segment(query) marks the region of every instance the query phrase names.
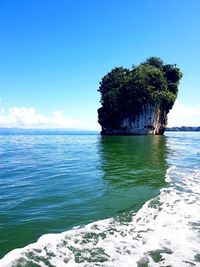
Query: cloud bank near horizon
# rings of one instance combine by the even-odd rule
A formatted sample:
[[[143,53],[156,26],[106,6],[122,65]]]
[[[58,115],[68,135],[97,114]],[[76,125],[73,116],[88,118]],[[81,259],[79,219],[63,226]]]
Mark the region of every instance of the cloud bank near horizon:
[[[178,101],[176,101],[173,107],[168,116],[168,125],[169,127],[178,126],[178,127],[183,126],[200,126],[200,105],[199,105],[196,107],[192,107],[186,106],[181,103]]]
[[[57,110],[53,112],[51,116],[45,116],[41,114],[33,107],[20,107],[14,106],[6,110],[3,108],[0,109],[0,127],[7,127],[30,128],[37,128],[42,129],[51,128],[55,129],[62,128],[84,129],[89,128],[91,127],[87,127],[86,123],[72,117],[66,117],[63,112],[64,111]]]
[[[37,111],[35,107],[23,107],[13,106],[6,110],[5,108],[0,108],[0,127],[6,127],[11,128],[15,127],[22,128],[31,128],[46,129],[48,128],[57,129],[61,128],[66,129],[72,128],[74,129],[78,129],[99,130],[100,128],[96,121],[82,121],[72,117],[66,116],[63,111],[57,110],[52,112],[51,116],[47,116],[43,115]],[[168,127],[179,126],[200,126],[200,105],[196,107],[189,107],[184,105],[178,101],[176,101],[173,108],[170,112],[168,116]]]

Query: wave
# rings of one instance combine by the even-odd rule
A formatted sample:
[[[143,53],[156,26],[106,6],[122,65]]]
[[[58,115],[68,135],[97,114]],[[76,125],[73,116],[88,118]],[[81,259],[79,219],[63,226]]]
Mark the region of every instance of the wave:
[[[0,261],[0,267],[21,266],[60,266],[75,266],[88,267],[92,266],[109,267],[119,266],[124,267],[135,266],[139,267],[150,266],[200,266],[200,251],[199,247],[200,235],[200,172],[199,168],[187,169],[183,171],[175,167],[173,167],[168,170],[166,177],[166,181],[170,184],[169,188],[161,189],[159,196],[145,203],[142,207],[136,214],[132,212],[125,212],[124,216],[97,221],[89,224],[81,228],[77,228],[58,234],[47,234],[40,237],[37,242],[20,249],[16,249],[5,255]]]

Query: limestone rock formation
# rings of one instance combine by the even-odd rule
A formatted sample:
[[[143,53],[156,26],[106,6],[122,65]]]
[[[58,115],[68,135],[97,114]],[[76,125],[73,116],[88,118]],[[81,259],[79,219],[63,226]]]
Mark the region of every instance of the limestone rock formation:
[[[162,60],[155,57],[153,57],[146,60],[146,62],[142,63],[138,66],[134,67],[130,70],[122,67],[114,69],[105,76],[100,83],[101,102],[102,106],[98,110],[98,120],[102,128],[101,134],[104,135],[160,135],[164,133],[167,125],[167,114],[172,107],[177,96],[179,81],[183,75],[175,65],[164,64]]]

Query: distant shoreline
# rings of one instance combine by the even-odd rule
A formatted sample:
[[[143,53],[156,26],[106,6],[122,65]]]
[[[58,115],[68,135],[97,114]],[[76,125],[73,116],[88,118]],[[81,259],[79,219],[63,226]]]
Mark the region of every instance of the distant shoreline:
[[[74,129],[40,129],[34,128],[30,129],[26,128],[12,128],[0,127],[0,134],[98,134],[101,132],[97,130]],[[190,131],[195,132],[199,132],[200,130],[200,126],[193,127],[191,126],[183,126],[179,127],[169,127],[164,131],[173,131],[188,132]]]
[[[77,129],[49,129],[39,129],[35,128],[30,129],[26,128],[12,128],[0,127],[0,134],[48,134],[52,135],[67,134],[96,134],[100,132],[98,131],[93,130]]]
[[[172,127],[166,128],[166,131],[196,131],[194,132],[199,131],[200,131],[200,126],[193,127],[191,126],[182,126],[180,127]]]

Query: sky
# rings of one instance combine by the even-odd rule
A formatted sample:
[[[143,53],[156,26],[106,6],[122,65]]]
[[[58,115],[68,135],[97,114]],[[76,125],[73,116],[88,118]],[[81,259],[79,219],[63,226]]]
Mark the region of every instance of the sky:
[[[186,125],[195,126],[200,125],[200,15],[200,0],[170,0],[166,1],[156,0],[67,0],[0,0],[0,127],[47,128],[74,128],[99,130],[100,127],[97,122],[97,110],[100,106],[100,96],[98,91],[99,83],[104,75],[117,66],[123,66],[129,68],[142,62],[147,58],[153,56],[159,56],[165,63],[177,64],[183,73],[183,77],[180,84],[178,97],[168,119],[169,126],[179,126]]]

